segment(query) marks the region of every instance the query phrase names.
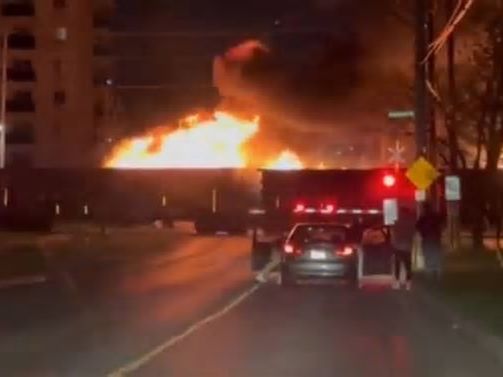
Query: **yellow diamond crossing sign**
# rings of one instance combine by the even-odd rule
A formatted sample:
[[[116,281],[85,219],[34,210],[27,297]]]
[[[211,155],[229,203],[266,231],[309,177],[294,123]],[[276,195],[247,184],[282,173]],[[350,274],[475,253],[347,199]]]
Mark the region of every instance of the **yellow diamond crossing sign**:
[[[415,185],[417,189],[422,190],[426,189],[437,179],[440,174],[430,162],[424,158],[420,157],[410,166],[406,173],[406,175],[411,182]]]

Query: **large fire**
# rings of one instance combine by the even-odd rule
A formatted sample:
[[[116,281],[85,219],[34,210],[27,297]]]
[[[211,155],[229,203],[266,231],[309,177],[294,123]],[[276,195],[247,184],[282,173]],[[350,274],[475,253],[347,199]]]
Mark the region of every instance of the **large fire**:
[[[224,111],[216,111],[211,117],[203,119],[198,114],[189,116],[183,119],[176,130],[161,128],[151,131],[145,135],[123,140],[114,149],[105,162],[105,167],[111,168],[134,169],[191,168],[231,168],[260,167],[256,160],[252,160],[251,153],[246,153],[246,143],[252,139],[259,131],[259,116],[252,119],[245,119]],[[267,164],[266,168],[277,169],[301,169],[303,165],[298,156],[290,151],[284,151],[274,162]]]
[[[293,152],[289,150],[286,150],[281,153],[279,157],[265,166],[266,169],[271,170],[295,170],[302,169],[304,166],[302,162],[298,156]]]

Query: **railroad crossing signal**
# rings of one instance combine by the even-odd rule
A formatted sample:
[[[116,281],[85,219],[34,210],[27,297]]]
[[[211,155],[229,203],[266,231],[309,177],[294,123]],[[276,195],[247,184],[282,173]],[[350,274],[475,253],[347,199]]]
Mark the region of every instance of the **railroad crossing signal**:
[[[389,160],[388,158],[388,162],[392,164],[397,168],[403,163],[405,162],[403,155],[405,151],[405,146],[401,145],[399,141],[396,141],[395,146],[390,148],[388,148],[388,152],[391,154]]]
[[[391,187],[395,186],[396,182],[396,178],[394,175],[390,174],[386,174],[383,178],[383,183],[385,187],[391,188]]]

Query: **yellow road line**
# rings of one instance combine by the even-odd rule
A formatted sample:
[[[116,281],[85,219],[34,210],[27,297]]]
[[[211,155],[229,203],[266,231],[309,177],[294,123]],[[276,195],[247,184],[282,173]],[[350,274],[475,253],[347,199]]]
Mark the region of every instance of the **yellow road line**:
[[[167,340],[139,358],[130,362],[107,375],[107,377],[123,377],[139,369],[156,357],[204,326],[218,319],[226,314],[257,291],[260,285],[256,284],[238,296],[222,309],[215,313],[199,321],[192,325],[180,334],[172,337]]]

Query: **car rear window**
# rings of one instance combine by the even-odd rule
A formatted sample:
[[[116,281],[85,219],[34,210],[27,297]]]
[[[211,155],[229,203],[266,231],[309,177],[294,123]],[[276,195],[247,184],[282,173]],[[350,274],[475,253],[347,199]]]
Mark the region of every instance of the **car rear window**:
[[[320,242],[341,243],[346,240],[347,229],[343,226],[325,225],[298,225],[291,236],[291,242],[299,244],[314,242]]]

